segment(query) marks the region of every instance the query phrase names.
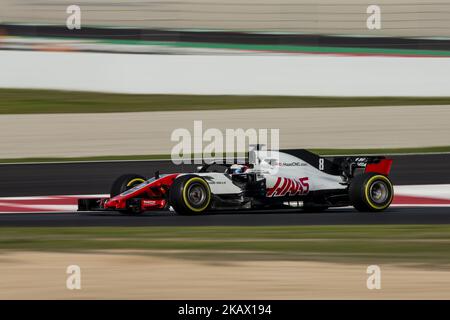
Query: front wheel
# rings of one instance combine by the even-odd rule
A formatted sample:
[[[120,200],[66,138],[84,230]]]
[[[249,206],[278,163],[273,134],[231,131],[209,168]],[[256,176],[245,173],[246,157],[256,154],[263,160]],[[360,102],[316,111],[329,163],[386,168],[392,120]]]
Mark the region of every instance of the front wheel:
[[[126,174],[117,178],[114,182],[111,188],[110,193],[111,198],[116,196],[124,192],[133,188],[147,180],[146,178],[140,175],[134,174]],[[140,207],[133,207],[135,208],[130,208],[120,211],[120,213],[128,215],[141,214]]]
[[[114,182],[111,188],[110,195],[112,197],[114,197],[140,184],[146,181],[146,178],[140,175],[134,174],[126,174],[117,178]]]
[[[349,191],[349,196],[351,204],[359,211],[367,212],[379,212],[388,208],[392,202],[394,193],[392,183],[387,176],[370,172],[372,173],[364,173],[353,178],[350,184]]]
[[[202,177],[194,175],[184,175],[177,178],[173,183],[169,191],[169,203],[178,214],[185,215],[198,215],[207,212],[211,202],[212,196],[209,185]]]

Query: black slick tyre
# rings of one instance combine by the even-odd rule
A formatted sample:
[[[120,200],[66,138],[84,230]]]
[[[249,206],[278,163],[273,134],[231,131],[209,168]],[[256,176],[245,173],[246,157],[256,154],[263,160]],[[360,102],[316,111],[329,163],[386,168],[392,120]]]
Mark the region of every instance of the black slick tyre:
[[[358,211],[367,212],[379,212],[388,208],[392,202],[394,193],[392,183],[386,175],[370,172],[369,173],[365,173],[355,176],[351,182],[349,188],[349,194],[350,202]]]
[[[200,215],[207,212],[211,204],[212,196],[209,184],[202,177],[195,175],[182,175],[175,180],[171,186],[169,192],[169,203],[176,212],[181,215]]]

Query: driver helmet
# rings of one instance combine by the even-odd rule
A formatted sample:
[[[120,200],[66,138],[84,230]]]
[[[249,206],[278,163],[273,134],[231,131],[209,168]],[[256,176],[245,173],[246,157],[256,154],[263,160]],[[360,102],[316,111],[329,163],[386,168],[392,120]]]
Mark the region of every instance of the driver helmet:
[[[230,168],[231,175],[232,174],[241,174],[245,172],[248,168],[247,166],[243,165],[233,164]]]

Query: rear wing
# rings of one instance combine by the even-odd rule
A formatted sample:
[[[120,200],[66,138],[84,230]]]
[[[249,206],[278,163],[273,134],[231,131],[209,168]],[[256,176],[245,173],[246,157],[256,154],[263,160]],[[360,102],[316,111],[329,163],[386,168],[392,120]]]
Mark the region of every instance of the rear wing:
[[[375,163],[368,163],[365,167],[365,172],[372,172],[379,173],[385,175],[389,175],[392,166],[393,160],[391,159],[384,158]]]

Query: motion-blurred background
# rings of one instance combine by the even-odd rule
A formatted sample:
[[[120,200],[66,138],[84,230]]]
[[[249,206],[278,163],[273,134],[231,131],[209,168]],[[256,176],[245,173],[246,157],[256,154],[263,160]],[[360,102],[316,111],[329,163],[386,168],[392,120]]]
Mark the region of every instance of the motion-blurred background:
[[[119,45],[134,44],[136,40],[152,41],[154,43],[142,43],[153,47],[126,46],[126,51],[143,52],[189,53],[208,52],[213,49],[252,49],[246,45],[266,45],[263,50],[302,51],[302,48],[285,48],[292,45],[372,48],[423,49],[449,49],[448,45],[438,41],[430,42],[423,39],[447,39],[450,35],[450,3],[443,1],[436,2],[399,0],[370,2],[353,0],[343,1],[328,0],[314,1],[296,0],[277,1],[269,0],[225,1],[221,0],[139,1],[71,1],[57,0],[41,1],[37,0],[21,1],[4,0],[0,5],[1,34],[13,36],[52,37],[52,41],[47,40],[49,46],[57,46],[54,42],[66,44],[66,49],[92,49],[92,39],[103,40],[96,44],[104,46],[103,50],[114,50],[113,44]],[[68,32],[64,25],[68,16],[66,9],[72,5],[80,6],[82,14],[82,32]],[[373,6],[378,7],[381,19],[380,29],[369,29],[366,20],[378,10]],[[30,39],[15,42],[2,44],[10,49],[28,45]],[[374,37],[412,37],[417,39],[413,42],[392,38],[374,39]],[[339,38],[322,38],[323,35],[340,36]],[[163,44],[170,45],[168,49],[154,46]],[[76,40],[75,43],[67,43],[62,40]],[[303,48],[304,52],[315,48]],[[353,36],[349,39],[342,36]]]
[[[4,0],[0,5],[0,91],[0,112],[4,114],[78,113],[77,116],[51,115],[19,115],[0,118],[4,134],[0,138],[0,158],[102,156],[170,153],[170,133],[176,128],[190,126],[195,119],[202,119],[208,127],[281,128],[281,147],[340,148],[422,148],[448,145],[448,108],[440,106],[448,103],[448,75],[450,71],[450,3],[400,0],[372,2],[356,1],[254,0],[229,2],[220,0],[140,1],[18,1]],[[80,8],[80,29],[69,29],[65,23],[74,24],[72,4]],[[383,106],[376,109],[343,109],[348,106]],[[114,112],[161,111],[136,115]],[[121,123],[122,130],[118,130],[110,123]],[[301,126],[291,119],[303,119]],[[233,112],[219,111],[215,109],[233,109]],[[174,110],[185,113],[163,113]],[[33,133],[24,137],[21,132]],[[370,27],[376,20],[377,28]],[[332,109],[318,107],[342,107]]]
[[[366,1],[348,0],[344,1],[330,0],[309,1],[303,0],[247,0],[243,1],[201,0],[153,1],[149,0],[135,1],[102,0],[94,1],[81,0],[77,1],[53,0],[44,1],[36,0],[21,1],[3,0],[0,6],[2,22],[14,24],[46,24],[59,25],[64,20],[66,8],[71,5],[77,5],[82,8],[84,26],[127,28],[131,27],[173,30],[217,30],[246,32],[319,34],[342,35],[374,35],[366,26],[365,21],[362,17],[370,5],[378,5],[382,10],[383,20],[382,29],[375,35],[418,37],[448,37],[450,25],[450,4],[446,1],[428,1],[392,0]]]
[[[448,208],[450,200],[450,2],[446,0],[362,0],[178,0],[174,1],[74,0],[0,0],[0,299],[23,298],[266,299],[378,299],[449,299],[450,234]],[[94,213],[75,215],[78,195],[107,194],[114,178],[130,171],[150,177],[157,171],[193,171],[193,167],[174,166],[167,160],[174,143],[169,139],[174,129],[183,128],[193,131],[193,121],[202,119],[204,128],[280,129],[280,148],[312,148],[320,154],[390,154],[394,159],[392,174],[396,195],[393,207],[384,215],[359,214],[347,208],[320,214],[263,213],[178,217],[165,212],[133,217]],[[82,271],[82,291],[66,290],[66,266],[77,263]],[[367,290],[367,265],[382,266],[382,290]],[[76,22],[74,5],[80,9],[80,29],[67,28]]]

